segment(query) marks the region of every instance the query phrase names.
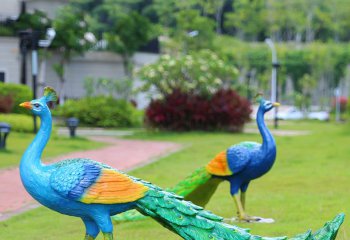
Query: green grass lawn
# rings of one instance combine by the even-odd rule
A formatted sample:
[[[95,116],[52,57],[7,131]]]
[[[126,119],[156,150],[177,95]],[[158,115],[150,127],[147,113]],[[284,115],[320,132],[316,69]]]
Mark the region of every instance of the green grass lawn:
[[[343,212],[350,216],[350,193],[349,189],[350,177],[349,163],[350,159],[350,130],[344,125],[340,125],[312,122],[298,122],[294,124],[283,124],[280,129],[312,130],[312,135],[292,137],[276,137],[278,149],[277,161],[271,171],[260,179],[252,182],[248,191],[247,202],[248,213],[259,216],[275,218],[276,224],[237,224],[242,227],[249,228],[253,234],[269,236],[293,235],[304,232],[310,228],[316,230],[338,213]],[[132,171],[132,175],[143,178],[163,187],[173,186],[181,179],[185,177],[198,167],[204,165],[218,152],[225,149],[232,144],[247,140],[260,141],[260,136],[253,134],[205,133],[154,133],[140,132],[134,138],[153,140],[160,140],[177,142],[186,145],[185,149],[142,168]],[[44,208],[39,208],[0,223],[0,239],[20,240],[25,239],[70,240],[83,238],[84,230],[82,222],[78,219],[61,215]],[[177,236],[165,229],[151,219],[144,221],[117,225],[115,229],[118,239],[128,240],[153,239],[181,239]],[[227,218],[232,217],[235,213],[234,203],[229,194],[228,184],[224,183],[219,188],[207,208],[217,214]],[[350,228],[349,221],[347,218],[339,233],[338,240],[345,240],[350,239]]]
[[[49,159],[52,157],[60,155],[65,153],[102,147],[106,144],[93,142],[86,139],[77,137],[72,139],[67,137],[53,135],[50,140],[43,154],[43,159]],[[5,150],[0,150],[0,169],[2,168],[16,166],[18,165],[23,154],[26,149],[34,138],[34,134],[22,133],[11,132],[8,138],[6,143],[7,145]]]

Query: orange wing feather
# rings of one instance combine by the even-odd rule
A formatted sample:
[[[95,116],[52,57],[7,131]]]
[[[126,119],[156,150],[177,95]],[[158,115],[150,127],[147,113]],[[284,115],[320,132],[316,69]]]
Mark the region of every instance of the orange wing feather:
[[[88,203],[114,204],[119,203],[125,203],[135,201],[143,197],[149,188],[140,183],[135,182],[126,175],[115,171],[111,169],[103,169],[100,176],[94,184],[88,189],[84,195],[80,200],[81,202]]]
[[[210,174],[220,176],[228,176],[233,174],[228,165],[226,154],[226,151],[222,151],[224,152],[221,152],[206,165],[206,169]]]

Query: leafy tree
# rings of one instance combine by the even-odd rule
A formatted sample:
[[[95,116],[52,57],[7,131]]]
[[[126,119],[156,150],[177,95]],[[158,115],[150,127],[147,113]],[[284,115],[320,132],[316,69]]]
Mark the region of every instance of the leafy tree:
[[[339,1],[341,0],[336,1],[335,0],[331,1],[325,1],[328,6],[329,11],[329,15],[331,20],[329,27],[332,32],[334,42],[335,41],[339,41],[342,39],[349,39],[349,34],[347,29],[349,29],[350,25],[350,18],[349,13],[350,9],[349,2],[345,1]]]
[[[226,22],[225,26],[229,28],[229,27],[234,28],[238,35],[242,39],[257,40],[260,33],[264,31],[266,25],[265,20],[266,9],[265,8],[265,0],[253,0],[255,1],[247,0],[235,0],[233,3],[234,12],[226,14]]]
[[[45,37],[46,29],[50,27],[51,25],[51,19],[48,18],[46,13],[43,12],[38,10],[36,10],[32,13],[25,13],[20,15],[19,18],[15,21],[2,21],[0,24],[0,36],[17,36],[19,31],[31,29],[34,30],[39,31],[40,35],[40,37]]]
[[[57,17],[53,21],[53,26],[56,31],[56,36],[53,41],[51,47],[57,50],[60,56],[59,62],[53,65],[53,68],[58,76],[60,81],[60,85],[59,94],[61,96],[61,100],[64,101],[65,95],[64,90],[64,86],[66,81],[65,74],[65,68],[73,56],[77,54],[81,54],[90,48],[93,41],[93,35],[89,34],[86,21],[84,19],[84,15],[82,12],[75,9],[71,5],[67,5],[58,10]]]
[[[215,36],[214,29],[214,22],[210,19],[201,16],[199,11],[190,9],[191,10],[185,10],[179,11],[176,15],[176,27],[174,31],[174,37],[178,42],[183,44],[182,48],[184,53],[186,53],[192,50],[197,50],[205,48],[211,48],[213,40]],[[193,32],[196,31],[198,35],[190,35],[189,33]]]
[[[84,87],[86,94],[87,97],[91,97],[96,95],[98,90],[102,90],[106,92],[108,92],[109,96],[112,97],[116,95],[117,98],[126,100],[130,100],[131,91],[130,91],[132,87],[132,80],[127,78],[115,80],[116,79],[105,78],[101,78],[95,79],[91,77],[87,77],[84,81]]]
[[[286,75],[289,75],[292,79],[294,83],[294,87],[298,90],[296,91],[300,91],[302,90],[302,86],[299,82],[299,80],[311,73],[311,66],[310,66],[308,57],[311,54],[307,52],[302,50],[298,50],[300,51],[290,51],[286,53],[284,60],[282,64],[285,71]]]
[[[123,59],[123,63],[126,76],[132,79],[132,69],[133,71],[132,57],[137,50],[143,45],[153,38],[154,29],[150,21],[146,18],[136,12],[131,12],[120,17],[114,26],[110,30],[110,31],[105,33],[104,36],[108,43],[108,49],[121,55]]]
[[[302,110],[308,111],[311,106],[312,102],[312,92],[315,87],[316,87],[317,83],[317,81],[310,75],[305,73],[298,83],[299,87],[300,90],[301,88],[301,91],[296,93],[296,102],[298,107]]]
[[[202,1],[203,7],[203,15],[206,16],[214,15],[216,24],[216,32],[217,34],[221,34],[222,33],[222,29],[221,29],[223,13],[224,8],[225,0],[209,0],[205,1]]]
[[[100,40],[103,38],[103,33],[108,32],[112,29],[114,25],[118,20],[119,18],[130,13],[131,12],[136,11],[137,7],[141,0],[72,0],[70,3],[74,8],[79,9],[85,13],[86,17],[86,21],[88,22],[89,28],[92,31],[97,35]]]
[[[143,45],[156,36],[156,31],[149,19],[143,16],[136,10],[141,2],[141,0],[100,0],[96,1],[90,0],[73,0],[72,5],[83,10],[87,15],[86,19],[89,24],[89,28],[101,39],[106,40],[108,50],[115,52],[121,55],[123,60],[124,71],[128,78],[132,78],[133,65],[132,62],[132,57],[137,50]]]
[[[32,13],[27,13],[21,14],[17,20],[14,24],[13,28],[16,34],[19,31],[28,29],[32,29],[40,32],[41,36],[45,36],[46,30],[46,29],[50,27],[51,23],[51,19],[48,18],[46,13],[43,12],[38,10],[36,10]]]
[[[148,13],[154,12],[156,15],[158,19],[159,24],[165,28],[165,30],[175,25],[175,13],[177,10],[177,1],[175,0],[166,0],[168,1],[160,0],[153,0],[151,5],[147,7],[144,11],[147,14]]]

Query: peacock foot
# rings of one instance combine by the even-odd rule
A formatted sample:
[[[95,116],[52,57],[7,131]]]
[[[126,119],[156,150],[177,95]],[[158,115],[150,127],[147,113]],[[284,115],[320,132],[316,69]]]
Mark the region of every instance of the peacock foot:
[[[90,235],[86,234],[84,240],[94,240],[95,238]]]
[[[104,239],[105,240],[113,240],[113,233],[103,233]]]
[[[275,222],[274,219],[270,218],[264,218],[255,216],[243,215],[245,216],[240,216],[227,219],[225,219],[223,220],[227,223],[239,222],[250,223],[273,223]]]

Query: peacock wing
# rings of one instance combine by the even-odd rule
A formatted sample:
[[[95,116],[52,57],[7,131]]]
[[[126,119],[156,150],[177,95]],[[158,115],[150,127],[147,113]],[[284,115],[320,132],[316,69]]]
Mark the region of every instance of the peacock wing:
[[[218,154],[207,164],[206,168],[209,173],[214,175],[221,176],[229,176],[241,172],[244,168],[248,166],[251,159],[251,155],[254,150],[259,148],[260,144],[253,142],[243,142],[232,146],[225,151],[223,151]]]
[[[66,198],[77,201],[89,204],[95,203],[104,204],[112,204],[132,202],[141,198],[145,195],[148,190],[146,186],[141,183],[135,181],[127,175],[100,163],[85,159],[74,159],[61,162],[57,165],[55,170],[51,176],[50,181],[51,186],[57,193]]]
[[[225,151],[222,151],[213,158],[206,166],[206,168],[207,172],[213,175],[220,176],[228,176],[232,175],[232,172],[230,168],[229,168],[227,156]]]
[[[244,142],[236,145],[234,145],[227,149],[226,154],[227,159],[229,167],[233,174],[236,174],[240,172],[246,168],[249,164],[252,158],[251,157],[253,148],[255,148],[259,145],[249,142]]]

